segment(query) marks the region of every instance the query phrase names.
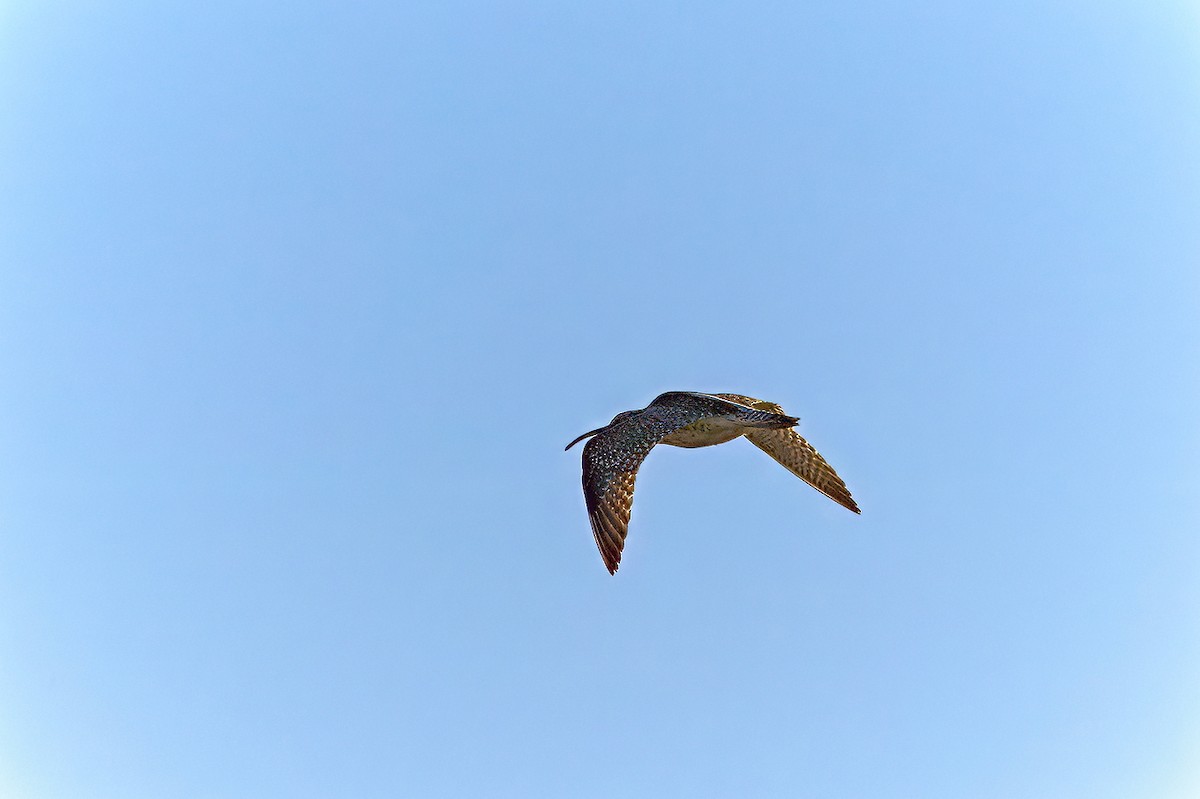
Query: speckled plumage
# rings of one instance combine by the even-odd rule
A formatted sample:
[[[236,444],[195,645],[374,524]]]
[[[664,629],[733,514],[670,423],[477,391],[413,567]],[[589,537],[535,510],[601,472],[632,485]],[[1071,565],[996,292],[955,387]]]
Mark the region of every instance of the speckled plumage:
[[[814,488],[856,513],[860,511],[842,480],[814,448],[792,429],[800,420],[785,414],[779,405],[736,394],[708,394],[697,392],[670,392],[662,394],[643,410],[618,413],[609,425],[582,435],[566,447],[591,436],[583,450],[583,486],[592,532],[609,573],[617,571],[627,534],[637,469],[651,449],[659,443],[683,447],[712,446],[745,435],[749,440]]]

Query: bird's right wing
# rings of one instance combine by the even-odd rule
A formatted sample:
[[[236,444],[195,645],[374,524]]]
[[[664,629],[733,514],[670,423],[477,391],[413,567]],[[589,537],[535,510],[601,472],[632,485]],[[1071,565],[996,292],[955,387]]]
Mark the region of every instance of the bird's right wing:
[[[745,437],[798,477],[831,499],[855,513],[862,513],[844,482],[818,451],[793,429],[758,429],[747,431]],[[781,414],[784,410],[777,404],[736,394],[720,394],[722,398],[764,411]]]

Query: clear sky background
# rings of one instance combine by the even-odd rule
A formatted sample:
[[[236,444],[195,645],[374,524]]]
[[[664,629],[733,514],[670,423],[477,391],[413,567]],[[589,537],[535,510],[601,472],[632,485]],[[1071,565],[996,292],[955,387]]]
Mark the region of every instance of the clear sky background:
[[[338,3],[15,3],[0,13],[0,795],[22,799],[401,797],[781,797],[1187,799],[1200,795],[1200,21],[1192,3]],[[607,575],[588,529],[572,438],[670,389],[743,392],[782,403],[850,485],[864,512],[857,518],[807,487],[743,440],[703,450],[655,449],[642,469],[623,570]]]

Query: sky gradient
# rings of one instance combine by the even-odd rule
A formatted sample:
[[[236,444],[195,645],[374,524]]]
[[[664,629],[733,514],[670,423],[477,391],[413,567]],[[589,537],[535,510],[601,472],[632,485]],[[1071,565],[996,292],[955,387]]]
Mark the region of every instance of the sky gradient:
[[[556,4],[11,3],[0,11],[0,656],[0,795],[29,799],[397,797],[779,797],[1185,799],[1200,795],[1200,15],[1186,3]],[[864,511],[859,518],[817,494],[743,440],[703,450],[655,449],[642,468],[622,570],[610,578],[591,540],[571,438],[670,389],[744,393],[779,402],[844,478]]]

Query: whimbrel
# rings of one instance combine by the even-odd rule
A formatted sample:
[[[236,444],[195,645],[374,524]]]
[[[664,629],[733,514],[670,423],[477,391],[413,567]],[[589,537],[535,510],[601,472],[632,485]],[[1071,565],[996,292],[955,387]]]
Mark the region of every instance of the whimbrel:
[[[567,451],[582,439],[592,437],[583,449],[583,488],[593,534],[607,569],[616,574],[627,534],[637,469],[651,449],[658,443],[690,448],[721,444],[743,435],[807,484],[855,513],[861,512],[841,478],[819,453],[793,429],[800,419],[785,414],[779,405],[738,394],[709,394],[697,392],[666,392],[643,409],[618,413],[607,426],[585,433],[566,446]]]

